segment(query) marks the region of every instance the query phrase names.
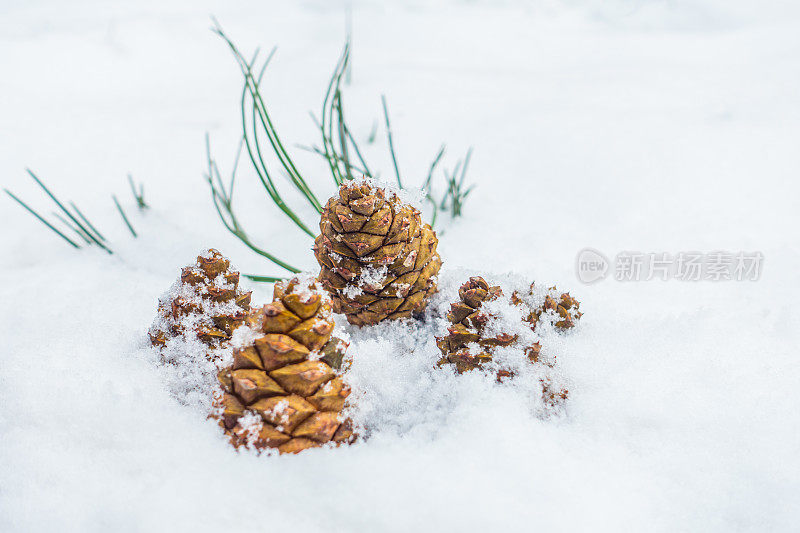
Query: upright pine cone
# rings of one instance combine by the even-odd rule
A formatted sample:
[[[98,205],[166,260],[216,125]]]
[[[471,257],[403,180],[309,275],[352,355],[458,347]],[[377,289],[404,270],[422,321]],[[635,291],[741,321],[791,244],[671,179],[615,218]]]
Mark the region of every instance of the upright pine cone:
[[[430,226],[421,222],[419,211],[409,204],[405,204],[393,194],[387,195],[384,190],[364,181],[353,181],[340,186],[338,195],[329,200],[323,211],[320,223],[321,233],[314,243],[314,252],[321,267],[320,278],[325,289],[332,294],[334,312],[345,314],[349,322],[356,325],[375,324],[383,320],[406,317],[425,308],[430,297],[436,290],[436,277],[441,266],[441,260],[436,250],[438,239]]]
[[[250,304],[251,292],[242,291],[238,286],[239,272],[230,268],[230,261],[215,249],[209,249],[198,257],[195,265],[191,265],[182,269],[180,280],[173,285],[159,300],[157,316],[149,332],[150,339],[154,346],[163,346],[172,338],[183,335],[193,335],[211,347],[218,347],[231,338],[232,331],[244,323]]]
[[[448,334],[437,339],[437,345],[444,356],[437,365],[453,364],[459,374],[474,369],[492,360],[492,348],[499,346],[510,346],[517,341],[518,336],[503,332],[493,335],[486,334],[484,328],[490,317],[482,308],[483,302],[495,300],[504,294],[499,286],[490,286],[482,277],[476,276],[471,278],[459,288],[460,301],[452,303],[447,318],[453,325],[448,328]],[[526,347],[526,353],[533,362],[538,360],[540,345],[536,344]],[[499,370],[498,379],[509,376],[508,371]],[[473,343],[477,343],[477,349],[467,346]]]
[[[252,313],[248,323],[260,335],[249,345],[234,349],[232,366],[221,371],[218,376],[223,392],[217,402],[218,411],[215,415],[235,446],[252,447],[256,449],[275,448],[282,453],[295,453],[330,442],[338,444],[353,441],[352,422],[342,419],[341,412],[350,390],[339,374],[347,344],[331,335],[334,327],[329,296],[315,283],[303,284],[296,278],[286,283],[276,283],[273,302]]]

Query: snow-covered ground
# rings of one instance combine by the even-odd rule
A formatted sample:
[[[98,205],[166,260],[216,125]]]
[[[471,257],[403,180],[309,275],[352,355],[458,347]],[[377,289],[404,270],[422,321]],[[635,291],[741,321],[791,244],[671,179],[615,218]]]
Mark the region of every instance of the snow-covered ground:
[[[47,213],[52,208],[23,171],[30,166],[63,198],[75,200],[112,242],[114,257],[94,249],[73,251],[7,198],[0,199],[0,300],[0,531],[536,531],[792,531],[800,518],[800,385],[798,297],[800,202],[800,9],[791,2],[674,1],[516,1],[352,2],[353,70],[346,102],[354,128],[363,139],[380,116],[380,93],[388,97],[402,172],[418,186],[441,141],[448,141],[447,167],[474,145],[469,177],[477,186],[462,218],[446,224],[441,235],[442,291],[433,305],[445,305],[471,272],[502,282],[509,273],[568,289],[582,301],[583,320],[573,333],[549,341],[571,393],[564,417],[538,418],[525,390],[473,374],[457,377],[431,368],[437,356],[428,330],[398,323],[363,332],[353,330],[354,380],[362,390],[372,438],[351,447],[270,458],[235,453],[202,411],[175,400],[145,336],[160,295],[204,247],[218,247],[244,272],[279,274],[229,235],[214,216],[203,174],[206,130],[223,165],[231,165],[237,141],[240,77],[228,49],[209,29],[212,13],[244,50],[280,45],[265,82],[274,119],[289,144],[317,142],[308,109],[318,113],[324,89],[343,42],[346,6],[339,1],[269,2],[76,2],[6,0],[0,6],[0,169],[2,184]],[[761,280],[754,282],[579,282],[574,271],[577,252],[588,245],[604,252],[759,251],[765,255]],[[259,190],[252,174],[243,171],[236,198],[257,242],[311,271],[316,267],[308,238],[293,229]],[[320,160],[296,150],[297,160],[323,198],[335,190]],[[137,214],[125,180],[128,171],[144,184],[150,212]],[[140,237],[131,239],[110,200],[120,196]],[[390,170],[382,134],[369,152],[388,177]],[[271,286],[255,286],[254,301],[267,302]]]

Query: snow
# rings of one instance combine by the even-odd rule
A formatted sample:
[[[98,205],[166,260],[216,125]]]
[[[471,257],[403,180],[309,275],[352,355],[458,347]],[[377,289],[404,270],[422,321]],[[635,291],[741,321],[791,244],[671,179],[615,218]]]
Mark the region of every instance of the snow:
[[[205,131],[226,175],[237,147],[240,78],[230,52],[209,30],[211,12],[244,50],[280,45],[265,79],[273,118],[287,147],[317,140],[307,110],[317,111],[345,34],[345,5],[339,2],[89,2],[68,7],[45,0],[6,3],[1,7],[0,168],[4,186],[47,214],[52,208],[23,171],[29,166],[59,195],[75,201],[110,241],[115,253],[71,249],[6,198],[0,211],[2,352],[0,356],[0,531],[354,531],[534,531],[793,531],[800,516],[800,411],[798,243],[799,8],[790,2],[581,0],[573,2],[417,0],[393,4],[368,0],[352,2],[353,68],[344,107],[362,140],[376,121],[382,131],[380,93],[386,93],[401,172],[409,185],[420,186],[442,140],[449,143],[444,168],[474,145],[467,181],[476,183],[461,218],[440,228],[441,289],[424,324],[401,323],[341,331],[349,343],[355,416],[367,425],[367,436],[351,447],[310,450],[296,456],[263,456],[232,450],[197,398],[179,402],[172,389],[183,366],[160,365],[146,338],[159,297],[203,248],[218,247],[242,273],[279,273],[228,234],[214,216],[203,173]],[[558,376],[571,390],[564,414],[542,417],[530,374],[500,385],[485,374],[433,369],[438,353],[430,332],[443,332],[444,319],[435,317],[471,274],[502,283],[507,275],[572,293],[585,315],[566,336],[542,330],[542,353],[555,357]],[[613,258],[618,252],[761,251],[765,268],[758,282],[577,282],[574,256],[588,246]],[[243,161],[235,195],[240,218],[258,244],[307,271],[316,268],[310,241],[278,214]],[[298,150],[291,151],[321,200],[335,191],[322,162]],[[385,180],[394,174],[380,133],[374,146],[362,144]],[[138,213],[124,176],[143,182],[150,211]],[[109,195],[119,197],[140,238],[132,239]],[[308,205],[285,193],[312,229],[317,222]],[[271,285],[256,285],[253,303],[270,301]]]
[[[387,277],[388,271],[388,266],[384,265],[377,267],[368,266],[362,268],[361,272],[357,279],[352,280],[351,284],[344,288],[342,293],[349,298],[354,298],[359,295],[364,293],[365,288],[375,293],[377,288],[378,291]]]

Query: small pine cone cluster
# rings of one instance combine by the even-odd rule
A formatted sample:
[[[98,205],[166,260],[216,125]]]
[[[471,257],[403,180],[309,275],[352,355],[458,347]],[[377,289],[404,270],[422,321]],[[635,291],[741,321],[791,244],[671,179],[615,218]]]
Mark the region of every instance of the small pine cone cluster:
[[[521,347],[531,364],[540,363],[541,343],[535,342],[521,346],[520,335],[504,332],[488,334],[485,327],[492,317],[482,305],[502,297],[503,293],[499,286],[490,286],[481,276],[470,279],[459,288],[459,301],[452,303],[447,318],[451,323],[447,335],[437,338],[437,345],[443,355],[437,366],[453,365],[458,373],[473,370],[493,361],[494,351],[497,347],[514,346]],[[565,330],[572,327],[580,317],[579,302],[565,293],[559,297],[553,288],[546,294],[542,305],[535,307],[529,305],[530,298],[524,298],[516,291],[509,301],[528,311],[523,319],[532,331],[546,313],[551,311],[555,314],[554,323],[557,329]],[[568,391],[555,385],[549,377],[540,379],[543,402],[552,409],[564,403],[568,395]],[[496,379],[501,382],[515,376],[513,371],[501,368],[496,371]]]
[[[550,314],[555,318],[552,321],[554,327],[563,331],[573,328],[583,314],[579,311],[580,303],[567,292],[559,294],[556,287],[550,287],[545,294],[543,303],[535,307],[526,317],[526,321],[530,323],[534,330],[539,323],[543,314]],[[516,304],[525,304],[526,298],[516,292],[512,296],[512,302]],[[528,297],[536,295],[537,289],[533,282],[528,291]]]
[[[360,325],[375,324],[383,320],[407,317],[424,309],[430,297],[436,290],[436,278],[442,263],[436,249],[438,241],[435,233],[429,225],[422,223],[419,211],[393,194],[387,195],[384,190],[364,181],[353,181],[342,185],[337,195],[329,200],[323,211],[320,223],[321,234],[315,240],[314,251],[321,268],[320,279],[323,285],[331,294],[335,313],[344,313],[351,324]]]
[[[339,444],[352,442],[354,438],[351,421],[343,418],[342,411],[350,390],[342,378],[343,356],[348,345],[332,335],[334,327],[330,299],[316,282],[302,282],[296,278],[289,281],[276,283],[273,302],[253,312],[247,322],[258,333],[252,342],[234,349],[232,366],[222,370],[218,376],[222,391],[217,400],[215,414],[234,446],[262,450],[273,447],[281,453],[293,453],[330,443]]]
[[[239,289],[239,272],[230,268],[230,261],[215,249],[210,249],[197,257],[196,265],[191,265],[182,269],[180,279],[159,300],[157,316],[149,332],[151,343],[158,347],[164,347],[169,340],[181,336],[193,336],[212,348],[223,346],[231,337],[233,330],[245,322],[250,306],[251,293]]]
[[[482,277],[477,276],[471,278],[459,288],[459,301],[452,303],[447,318],[451,323],[446,336],[437,337],[437,345],[444,356],[437,365],[453,364],[458,374],[477,368],[493,359],[492,349],[499,346],[511,346],[517,342],[518,336],[510,333],[502,332],[490,335],[485,331],[485,326],[491,317],[483,308],[483,303],[495,300],[503,296],[502,289],[498,286],[490,286]],[[537,362],[540,349],[539,342],[525,347],[526,354],[532,362]],[[512,374],[506,370],[499,370],[497,376],[500,381]],[[475,350],[469,347],[475,343],[479,349]]]

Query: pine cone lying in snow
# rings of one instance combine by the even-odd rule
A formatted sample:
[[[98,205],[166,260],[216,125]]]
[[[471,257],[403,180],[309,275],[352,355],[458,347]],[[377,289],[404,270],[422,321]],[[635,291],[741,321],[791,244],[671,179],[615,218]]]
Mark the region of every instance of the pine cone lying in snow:
[[[275,448],[282,453],[295,453],[331,442],[337,444],[353,442],[352,423],[340,415],[350,391],[340,376],[347,343],[331,336],[335,324],[331,316],[331,299],[315,282],[303,283],[296,278],[287,282],[276,283],[273,302],[252,313],[250,324],[260,334],[252,343],[234,350],[234,364],[218,373],[223,392],[217,402],[218,411],[215,415],[235,446],[257,449]]]
[[[170,339],[185,335],[194,336],[210,347],[219,347],[231,338],[232,331],[244,323],[250,304],[251,292],[244,292],[238,287],[239,272],[230,268],[230,261],[215,249],[209,249],[198,257],[195,265],[191,265],[182,269],[180,279],[159,300],[157,316],[149,332],[151,342],[154,346],[163,347]]]
[[[428,224],[422,224],[419,211],[392,194],[365,181],[352,181],[341,186],[338,195],[329,200],[323,211],[320,223],[321,234],[315,240],[314,251],[321,268],[320,278],[325,288],[331,293],[335,312],[345,314],[349,322],[356,325],[375,324],[383,320],[407,317],[425,308],[431,295],[436,291],[436,277],[441,266],[441,260],[436,250],[438,241],[435,233]]]

